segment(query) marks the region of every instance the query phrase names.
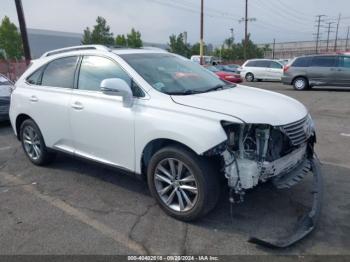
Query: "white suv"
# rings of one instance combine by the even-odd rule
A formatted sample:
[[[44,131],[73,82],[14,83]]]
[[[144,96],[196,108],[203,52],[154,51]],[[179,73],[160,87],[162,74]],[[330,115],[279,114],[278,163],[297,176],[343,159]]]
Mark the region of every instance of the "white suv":
[[[10,118],[15,133],[20,141],[27,156],[35,165],[44,165],[53,160],[57,150],[123,169],[129,171],[147,179],[151,193],[167,213],[181,220],[192,220],[204,215],[214,207],[221,191],[221,180],[226,180],[230,190],[232,203],[241,200],[245,190],[255,187],[258,183],[273,180],[277,187],[283,187],[291,179],[300,178],[304,172],[312,170],[313,148],[315,137],[312,121],[305,107],[291,98],[275,93],[224,82],[204,68],[182,57],[159,50],[135,49],[112,49],[96,45],[75,47],[51,51],[36,60],[17,82],[12,95]]]
[[[251,82],[255,80],[259,81],[266,80],[274,80],[281,81],[281,79],[283,75],[283,69],[284,67],[282,63],[278,61],[274,60],[264,59],[254,59],[250,60],[247,60],[242,66],[241,73],[241,77],[245,79],[247,80],[245,81]]]

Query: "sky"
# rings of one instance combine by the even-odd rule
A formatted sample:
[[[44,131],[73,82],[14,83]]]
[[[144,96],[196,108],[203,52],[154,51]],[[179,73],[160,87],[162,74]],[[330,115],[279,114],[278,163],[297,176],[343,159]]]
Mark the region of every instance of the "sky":
[[[194,43],[199,41],[200,13],[200,0],[58,0],[22,0],[28,28],[43,29],[78,33],[82,33],[85,27],[93,27],[97,16],[103,16],[107,21],[115,35],[129,32],[133,27],[140,31],[145,42],[164,43],[169,42],[169,35],[188,31],[188,41]],[[350,21],[350,0],[249,0],[249,17],[257,20],[250,22],[248,29],[254,42],[259,43],[270,43],[275,37],[277,42],[307,40],[312,40],[316,31],[315,24],[315,16],[320,14],[325,15],[323,25],[329,21],[335,21],[341,11],[342,18],[339,29],[339,38],[345,38]],[[205,31],[205,42],[220,45],[224,39],[231,36],[230,28],[234,28],[235,41],[240,41],[244,36],[244,23],[237,22],[244,16],[245,6],[245,0],[204,0],[205,12],[204,33]],[[18,24],[14,0],[0,0],[0,19],[6,15],[16,24]],[[321,31],[323,40],[327,36],[326,28],[322,26]],[[333,31],[330,38],[334,37]]]

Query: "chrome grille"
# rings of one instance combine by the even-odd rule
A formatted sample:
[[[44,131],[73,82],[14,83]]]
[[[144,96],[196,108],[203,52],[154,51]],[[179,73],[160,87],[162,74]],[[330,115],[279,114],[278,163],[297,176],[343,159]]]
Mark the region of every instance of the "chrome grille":
[[[291,141],[291,143],[295,146],[301,145],[307,141],[311,135],[312,129],[309,117],[308,116],[300,120],[287,125],[281,126],[281,130],[288,136]]]

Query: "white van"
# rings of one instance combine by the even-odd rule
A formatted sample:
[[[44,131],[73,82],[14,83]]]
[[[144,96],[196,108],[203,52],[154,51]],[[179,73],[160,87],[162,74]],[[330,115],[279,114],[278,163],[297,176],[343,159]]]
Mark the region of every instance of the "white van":
[[[278,61],[274,60],[266,59],[254,59],[252,60],[248,60],[242,65],[241,76],[243,78],[247,80],[245,81],[251,82],[255,80],[259,81],[266,80],[276,80],[281,81],[281,79],[283,75],[283,64]]]

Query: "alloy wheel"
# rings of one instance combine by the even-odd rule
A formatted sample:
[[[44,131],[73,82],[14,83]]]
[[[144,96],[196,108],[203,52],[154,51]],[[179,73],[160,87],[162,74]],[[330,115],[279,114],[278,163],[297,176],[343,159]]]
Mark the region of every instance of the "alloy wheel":
[[[155,170],[154,177],[154,181],[157,193],[160,198],[167,207],[175,211],[180,212],[185,212],[191,210],[195,205],[197,201],[198,197],[198,190],[196,178],[191,170],[185,163],[180,160],[173,158],[166,158],[160,162],[157,166]]]
[[[295,81],[295,85],[296,89],[301,90],[303,90],[304,89],[306,85],[305,80],[301,79],[299,79]]]
[[[38,134],[33,127],[29,126],[26,126],[23,131],[22,136],[24,148],[28,156],[33,160],[37,160],[41,157],[42,153],[42,149],[40,139]]]

